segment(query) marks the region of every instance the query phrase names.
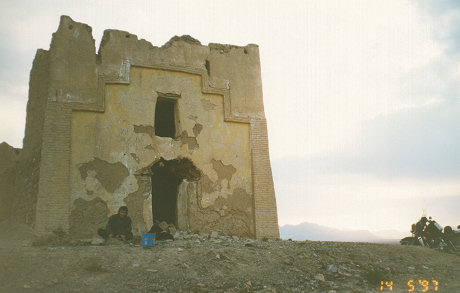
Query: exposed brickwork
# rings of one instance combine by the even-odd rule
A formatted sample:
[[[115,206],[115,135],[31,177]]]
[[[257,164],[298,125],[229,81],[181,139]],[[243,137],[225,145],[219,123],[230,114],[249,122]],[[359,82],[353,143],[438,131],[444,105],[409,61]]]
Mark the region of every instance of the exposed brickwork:
[[[276,202],[269,155],[267,127],[266,118],[251,119],[251,136],[250,140],[252,155],[252,171],[254,198],[255,231],[257,239],[268,238],[279,238],[279,232],[278,223]]]
[[[35,233],[39,235],[47,233],[59,228],[67,231],[69,226],[70,206],[70,158],[71,110],[70,106],[64,103],[60,103],[49,101],[46,109],[41,157],[39,185],[39,190],[37,199]]]

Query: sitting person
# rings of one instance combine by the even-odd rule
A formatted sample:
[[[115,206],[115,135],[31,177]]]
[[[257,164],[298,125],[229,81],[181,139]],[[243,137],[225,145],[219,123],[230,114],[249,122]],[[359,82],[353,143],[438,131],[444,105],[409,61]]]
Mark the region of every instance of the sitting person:
[[[99,229],[98,234],[105,239],[112,238],[116,238],[122,240],[132,239],[133,235],[132,232],[131,219],[128,215],[128,209],[125,205],[119,208],[119,209],[117,214],[112,215],[109,219],[105,229]]]
[[[159,240],[167,240],[169,239],[174,240],[173,234],[172,236],[169,232],[170,231],[165,231],[161,228],[159,223],[158,221],[154,221],[154,223],[149,232],[147,233],[156,233],[156,239]]]

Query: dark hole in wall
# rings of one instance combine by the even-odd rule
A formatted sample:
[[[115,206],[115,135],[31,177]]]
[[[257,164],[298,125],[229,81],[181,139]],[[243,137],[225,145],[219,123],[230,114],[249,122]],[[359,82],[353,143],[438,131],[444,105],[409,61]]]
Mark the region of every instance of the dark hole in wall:
[[[165,221],[173,224],[177,227],[178,220],[177,209],[177,199],[178,187],[184,178],[185,179],[192,181],[198,180],[201,176],[201,172],[197,169],[189,159],[183,158],[167,161],[162,159],[151,168],[152,204],[152,213],[154,222],[157,221]]]
[[[168,137],[175,138],[175,126],[174,107],[175,102],[173,101],[162,100],[158,100],[156,104],[155,113],[155,135],[162,137]]]
[[[209,60],[206,60],[205,63],[205,67],[207,71],[208,76],[210,76],[210,65]]]

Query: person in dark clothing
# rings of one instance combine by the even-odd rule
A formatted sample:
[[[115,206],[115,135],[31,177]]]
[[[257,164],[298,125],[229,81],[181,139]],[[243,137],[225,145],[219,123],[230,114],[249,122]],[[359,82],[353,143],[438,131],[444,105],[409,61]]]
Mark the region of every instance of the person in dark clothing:
[[[122,240],[132,239],[133,235],[132,232],[131,219],[128,215],[128,209],[125,205],[119,208],[119,209],[117,214],[112,215],[109,219],[105,229],[99,229],[98,234],[105,239],[112,238],[116,238]]]
[[[156,239],[159,240],[165,240],[169,239],[174,240],[174,237],[168,231],[164,231],[160,226],[158,222],[154,222],[153,226],[151,228],[148,233],[155,233],[156,235]]]

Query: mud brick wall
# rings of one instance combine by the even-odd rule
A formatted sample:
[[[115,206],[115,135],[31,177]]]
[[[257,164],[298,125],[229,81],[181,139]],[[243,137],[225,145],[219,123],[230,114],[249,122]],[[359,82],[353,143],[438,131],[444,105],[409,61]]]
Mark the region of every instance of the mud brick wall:
[[[39,186],[39,190],[37,198],[35,230],[37,234],[41,234],[53,231],[60,228],[66,231],[69,225],[70,185],[69,167],[70,153],[70,122],[72,111],[71,107],[66,104],[53,102],[49,102],[45,114],[45,121],[41,157]]]
[[[49,51],[39,50],[32,72],[44,71],[44,82],[36,95],[41,101],[27,113],[42,125],[38,132],[26,131],[26,141],[40,146],[39,177],[35,215],[35,234],[42,235],[60,229],[71,232],[76,237],[91,237],[103,222],[123,204],[129,207],[135,235],[147,230],[152,223],[153,167],[163,161],[181,180],[176,196],[181,199],[176,211],[177,225],[201,232],[219,231],[232,235],[257,238],[279,238],[276,203],[269,157],[267,127],[263,105],[259,50],[257,45],[250,44],[243,47],[230,45],[212,44],[206,46],[189,36],[175,37],[159,48],[131,33],[115,30],[105,30],[97,55],[91,28],[62,15],[58,30],[53,35]],[[154,116],[157,99],[175,98],[178,135],[171,137],[160,137],[155,134]],[[98,217],[90,217],[87,211],[95,211]]]
[[[279,234],[276,202],[269,155],[267,126],[266,119],[253,119],[251,122],[251,137],[252,163],[252,171],[254,190],[255,230],[257,239],[268,238],[279,238]]]

